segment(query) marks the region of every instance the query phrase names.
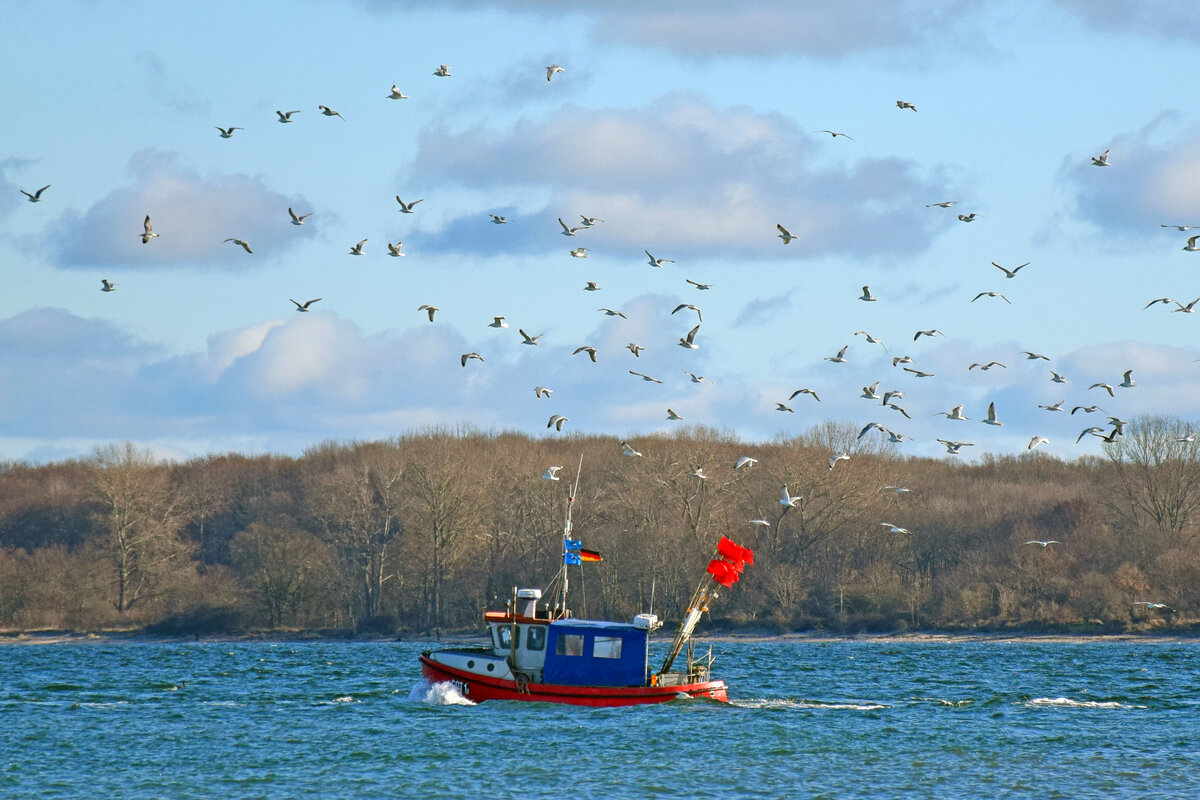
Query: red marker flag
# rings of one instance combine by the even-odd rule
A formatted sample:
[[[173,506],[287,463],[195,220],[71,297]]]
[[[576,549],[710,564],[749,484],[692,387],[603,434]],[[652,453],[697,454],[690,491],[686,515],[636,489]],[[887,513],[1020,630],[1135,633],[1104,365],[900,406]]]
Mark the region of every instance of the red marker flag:
[[[754,555],[751,549],[740,546],[727,538],[722,536],[717,545],[717,549],[718,553],[733,563],[743,561],[747,564],[754,565]]]
[[[729,563],[721,559],[712,559],[707,568],[707,572],[711,574],[716,582],[730,589],[733,584],[739,580],[739,575],[737,570]]]

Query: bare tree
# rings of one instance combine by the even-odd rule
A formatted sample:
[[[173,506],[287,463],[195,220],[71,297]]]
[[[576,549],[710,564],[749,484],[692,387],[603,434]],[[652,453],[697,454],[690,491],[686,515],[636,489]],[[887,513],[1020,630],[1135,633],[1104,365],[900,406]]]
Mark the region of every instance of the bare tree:
[[[1115,475],[1118,489],[1111,502],[1113,510],[1129,531],[1140,532],[1147,522],[1160,536],[1163,544],[1178,540],[1186,534],[1190,538],[1195,532],[1194,520],[1200,507],[1200,445],[1191,440],[1189,428],[1182,420],[1154,415],[1136,417],[1126,428],[1126,434],[1103,446]]]
[[[148,451],[140,450],[127,441],[122,445],[109,445],[98,448],[92,459],[91,492],[100,509],[98,522],[105,532],[102,549],[112,570],[115,595],[111,602],[116,610],[123,614],[142,599],[157,592],[166,574],[188,563],[191,548],[178,536],[182,523],[180,499],[172,487],[168,469],[156,461]]]
[[[325,544],[314,536],[291,525],[255,523],[236,536],[231,545],[232,564],[238,575],[250,588],[268,616],[269,624],[274,627],[282,626],[288,614],[295,619],[306,600],[318,594],[328,583],[326,575],[331,566],[332,556]]]

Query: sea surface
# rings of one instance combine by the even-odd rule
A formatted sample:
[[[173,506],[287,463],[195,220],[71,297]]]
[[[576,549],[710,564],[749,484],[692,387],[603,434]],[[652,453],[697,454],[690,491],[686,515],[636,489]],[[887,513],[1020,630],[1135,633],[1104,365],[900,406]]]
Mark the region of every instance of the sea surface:
[[[714,641],[715,672],[729,683],[730,704],[683,700],[657,706],[605,710],[511,701],[471,704],[446,686],[422,681],[416,657],[429,643],[279,642],[118,642],[0,645],[0,797],[17,798],[757,798],[1200,798],[1200,643],[1157,641]]]

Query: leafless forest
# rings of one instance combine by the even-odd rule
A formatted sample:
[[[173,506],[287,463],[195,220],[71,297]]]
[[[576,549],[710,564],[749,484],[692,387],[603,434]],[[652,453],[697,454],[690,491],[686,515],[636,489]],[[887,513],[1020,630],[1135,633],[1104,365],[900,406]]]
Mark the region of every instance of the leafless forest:
[[[676,620],[721,534],[755,550],[756,562],[711,611],[713,626],[751,631],[1050,630],[1124,631],[1191,627],[1198,615],[1200,459],[1183,420],[1145,416],[1096,456],[1065,462],[1036,452],[968,461],[906,457],[846,424],[826,423],[798,437],[751,445],[704,427],[629,442],[641,456],[624,455],[618,439],[572,435],[536,440],[517,434],[437,429],[382,442],[322,443],[298,458],[228,455],[164,464],[130,444],[102,447],[86,460],[0,467],[0,630],[138,630],[191,634],[279,629],[418,634],[477,628],[482,609],[501,607],[515,585],[542,585],[557,569],[566,499],[581,457],[582,475],[574,510],[575,535],[605,560],[571,569],[576,614],[623,619],[648,608]],[[559,482],[541,479],[550,465],[562,465]],[[783,486],[800,499],[790,508],[779,502]],[[758,462],[735,471],[734,462],[746,454]],[[830,468],[830,455],[840,450],[852,456]]]

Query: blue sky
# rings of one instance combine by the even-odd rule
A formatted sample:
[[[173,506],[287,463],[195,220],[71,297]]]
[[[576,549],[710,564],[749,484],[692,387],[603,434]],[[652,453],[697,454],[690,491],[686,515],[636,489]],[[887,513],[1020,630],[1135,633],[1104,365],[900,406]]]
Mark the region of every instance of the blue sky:
[[[1200,223],[1200,124],[1190,92],[1198,45],[1190,4],[1179,2],[796,2],[690,3],[376,2],[350,3],[7,3],[0,41],[6,122],[0,129],[0,458],[41,461],[78,456],[105,442],[131,440],[172,458],[224,451],[294,453],[325,439],[377,439],[436,424],[545,435],[551,413],[571,417],[564,430],[632,437],[694,422],[758,441],[802,432],[821,421],[878,422],[911,438],[901,453],[939,455],[938,437],[976,443],[969,453],[1020,453],[1035,434],[1060,458],[1097,453],[1098,439],[1074,440],[1085,426],[1152,412],[1196,419],[1200,400],[1196,315],[1144,304],[1161,296],[1187,303],[1200,294],[1200,254],[1181,250],[1189,234],[1160,225]],[[910,420],[858,395],[875,382],[901,392]],[[676,346],[696,321],[684,302],[702,309],[697,350]],[[1036,407],[1063,400],[1065,409],[1099,403],[1105,414],[1051,413]],[[581,214],[605,220],[566,238],[556,218],[578,225]],[[1138,387],[1107,393],[1090,383],[1117,384],[1130,368]],[[918,378],[890,362],[903,354],[934,378]],[[147,213],[160,236],[143,245],[138,234]],[[978,424],[993,401],[1004,427]],[[970,422],[935,415],[962,403]],[[543,336],[538,347],[523,346],[517,328]],[[287,207],[312,215],[301,228],[290,224]],[[598,348],[597,363],[571,352],[583,344]],[[1026,268],[1009,280],[989,262]],[[1008,366],[983,372],[967,365],[995,360]],[[402,215],[394,197],[424,202]],[[406,256],[389,258],[385,243],[399,241]],[[293,124],[278,123],[275,110],[296,110]],[[37,204],[20,194],[50,184]],[[305,315],[290,303],[321,297]],[[848,344],[846,364],[824,360]],[[644,250],[674,262],[650,267]],[[822,401],[788,395],[812,387]],[[214,126],[244,127],[223,140]],[[441,308],[430,324],[418,305]],[[798,237],[784,246],[777,222]],[[1108,148],[1111,167],[1090,164]],[[394,82],[409,99],[386,98]],[[250,255],[224,238],[248,240]],[[460,367],[463,352],[485,357]],[[859,301],[864,284],[879,300]],[[911,338],[932,327],[945,336]],[[1071,382],[1052,384],[1051,367]]]

